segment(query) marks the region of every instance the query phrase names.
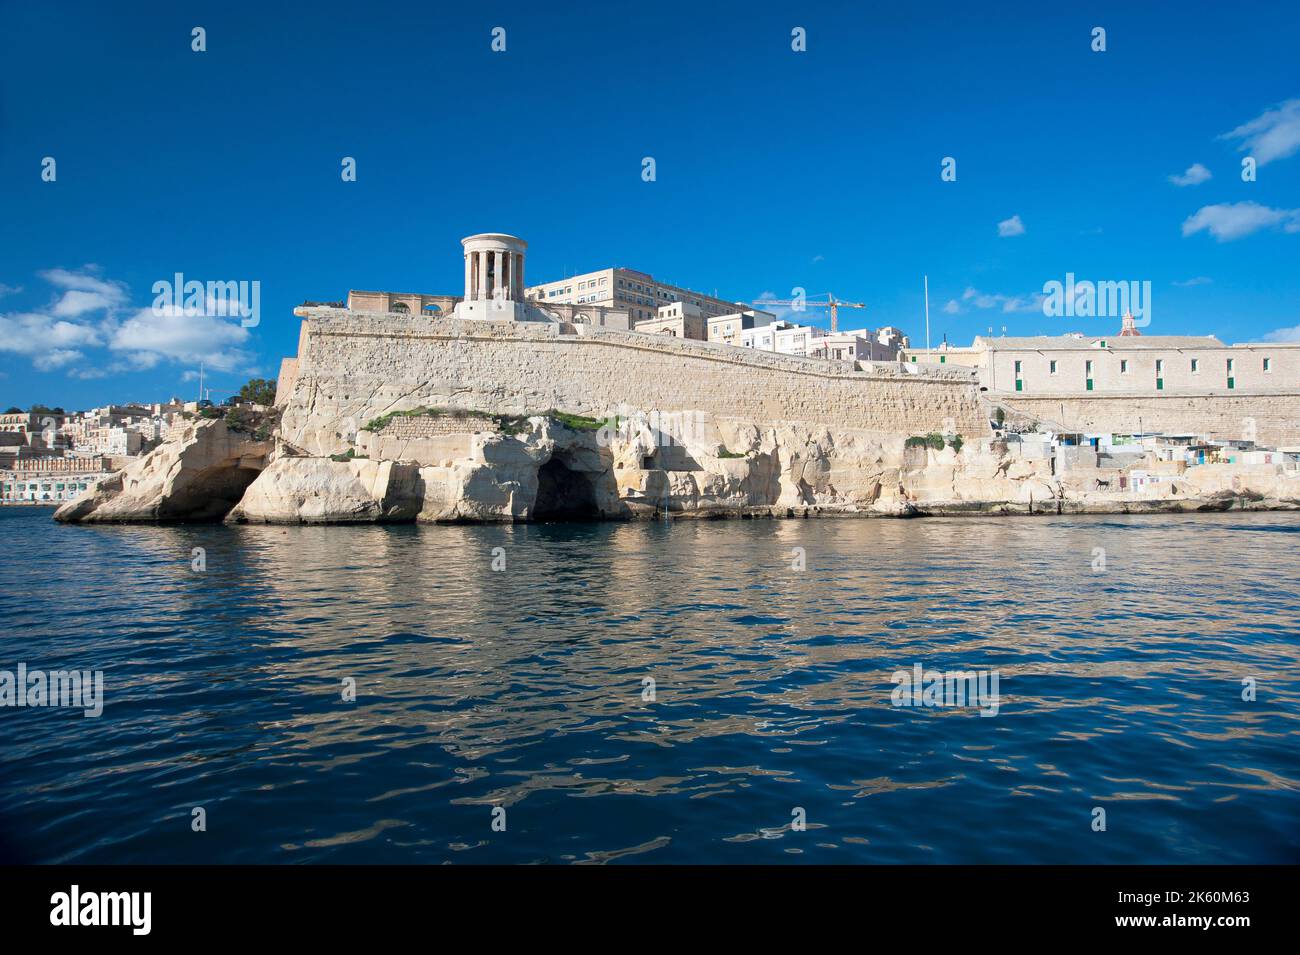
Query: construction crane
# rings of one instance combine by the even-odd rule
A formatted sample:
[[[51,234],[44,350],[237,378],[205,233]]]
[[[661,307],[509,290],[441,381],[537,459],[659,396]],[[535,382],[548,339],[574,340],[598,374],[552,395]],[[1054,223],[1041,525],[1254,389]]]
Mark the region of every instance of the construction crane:
[[[837,332],[838,320],[838,311],[839,307],[864,309],[868,307],[863,303],[850,302],[837,299],[832,294],[826,293],[826,301],[802,300],[769,300],[747,303],[753,307],[761,309],[765,306],[796,306],[797,311],[799,306],[809,307],[830,308],[830,329],[832,333]]]

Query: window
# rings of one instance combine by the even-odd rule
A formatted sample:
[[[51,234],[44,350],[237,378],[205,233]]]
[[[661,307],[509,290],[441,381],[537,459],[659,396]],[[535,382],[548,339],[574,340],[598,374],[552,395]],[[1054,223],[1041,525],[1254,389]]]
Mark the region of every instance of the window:
[[[1263,360],[1263,371],[1267,373],[1271,372],[1271,359],[1266,356]]]
[[[409,313],[409,308],[404,302],[397,302],[392,304],[390,311],[394,313],[404,314]]]
[[[1191,372],[1195,374],[1199,372],[1199,359],[1195,358],[1191,358]]]
[[[1058,374],[1058,362],[1055,360],[1051,360],[1049,363],[1049,374],[1054,375]]]
[[[1085,373],[1086,377],[1091,378],[1093,374],[1093,364],[1092,360],[1087,360],[1085,363]]]
[[[1017,378],[1015,382],[1015,391],[1023,391],[1023,387],[1024,383],[1022,379]]]
[[[1121,359],[1120,364],[1120,372],[1123,374],[1127,374],[1129,369],[1128,364],[1128,360],[1124,359]]]
[[[1014,363],[1014,371],[1017,376],[1020,376],[1022,372],[1022,361],[1016,360]]]

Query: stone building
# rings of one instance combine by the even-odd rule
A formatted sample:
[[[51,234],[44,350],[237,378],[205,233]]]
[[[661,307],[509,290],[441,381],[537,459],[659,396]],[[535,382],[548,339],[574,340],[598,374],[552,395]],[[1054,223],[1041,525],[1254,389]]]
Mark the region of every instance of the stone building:
[[[679,301],[658,308],[656,317],[645,321],[637,322],[635,328],[637,332],[649,334],[665,334],[675,337],[700,341],[708,340],[708,327],[706,319],[701,309],[690,303]]]
[[[104,459],[55,458],[40,461],[24,462],[10,468],[0,469],[0,504],[54,504],[74,499],[110,473],[109,463]]]
[[[710,317],[707,321],[709,341],[738,345],[740,340],[740,333],[760,325],[766,325],[776,320],[773,314],[757,310],[749,309],[735,313],[731,313]]]
[[[810,344],[826,335],[825,330],[812,326],[795,324],[784,320],[775,320],[767,324],[740,331],[737,344],[743,347],[782,354],[807,356]]]
[[[612,308],[627,309],[633,328],[641,322],[659,319],[658,308],[680,302],[698,309],[705,318],[746,311],[744,303],[731,302],[693,290],[658,281],[651,274],[631,269],[612,267],[530,287],[526,291],[527,298],[540,304],[572,302],[578,304],[603,304]]]
[[[346,305],[349,311],[419,315],[432,318],[453,317],[478,320],[564,322],[627,330],[630,326],[629,311],[606,304],[573,301],[535,302],[527,300],[524,287],[525,263],[527,243],[518,237],[500,233],[482,233],[462,239],[464,266],[464,294],[460,296],[350,290]]]
[[[346,304],[347,308],[354,311],[377,312],[389,312],[403,314],[422,314],[434,317],[451,315],[455,306],[461,299],[455,296],[375,291],[350,290]]]
[[[1040,396],[1104,394],[1142,395],[1163,393],[1204,394],[1293,389],[1300,385],[1300,344],[1262,343],[1227,345],[1212,336],[1075,335],[976,339],[974,347],[982,355],[979,363],[981,384],[987,391]]]

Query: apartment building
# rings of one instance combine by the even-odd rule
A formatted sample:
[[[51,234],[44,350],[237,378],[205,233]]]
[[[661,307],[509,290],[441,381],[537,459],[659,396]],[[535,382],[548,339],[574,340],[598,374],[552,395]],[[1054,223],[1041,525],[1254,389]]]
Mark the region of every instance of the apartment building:
[[[830,333],[810,343],[808,352],[809,356],[836,359],[879,361],[899,361],[909,341],[897,327],[885,326],[878,329],[865,328],[853,330],[846,330]]]
[[[745,304],[732,302],[689,289],[658,281],[648,273],[622,268],[608,268],[556,281],[528,287],[525,293],[527,300],[543,305],[550,303],[589,303],[628,311],[630,322],[634,328],[644,321],[659,320],[659,307],[680,302],[698,309],[705,318],[744,311]]]
[[[816,340],[825,337],[826,333],[823,329],[811,326],[794,324],[784,320],[776,320],[765,325],[743,330],[739,333],[737,344],[741,346],[784,354],[803,356],[807,355],[810,344]]]
[[[758,310],[746,310],[739,312],[714,316],[707,319],[707,336],[709,341],[738,345],[741,332],[752,329],[760,325],[767,325],[776,320],[773,314]]]
[[[685,339],[704,341],[708,338],[707,322],[702,309],[690,303],[679,301],[658,307],[654,318],[636,323],[635,330],[642,333],[653,334],[664,334]]]
[[[64,458],[57,458],[39,462],[26,463],[12,469],[0,469],[0,504],[55,504],[75,499],[110,472],[106,462],[99,458],[91,460]]]

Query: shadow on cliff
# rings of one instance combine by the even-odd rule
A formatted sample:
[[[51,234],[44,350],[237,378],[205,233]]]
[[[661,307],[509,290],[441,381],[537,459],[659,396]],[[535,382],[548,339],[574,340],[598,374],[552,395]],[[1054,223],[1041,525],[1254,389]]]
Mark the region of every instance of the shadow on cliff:
[[[534,522],[578,521],[592,521],[601,519],[602,515],[597,500],[596,489],[589,473],[571,469],[557,454],[540,467],[538,473],[538,490],[531,517]]]

